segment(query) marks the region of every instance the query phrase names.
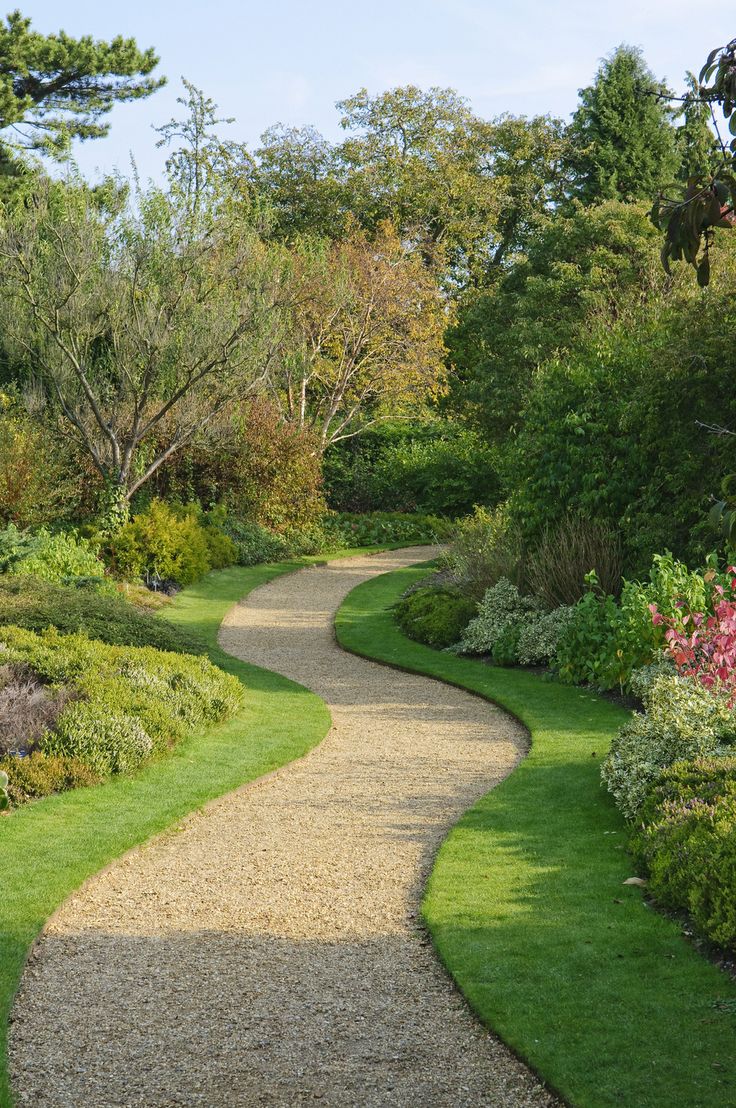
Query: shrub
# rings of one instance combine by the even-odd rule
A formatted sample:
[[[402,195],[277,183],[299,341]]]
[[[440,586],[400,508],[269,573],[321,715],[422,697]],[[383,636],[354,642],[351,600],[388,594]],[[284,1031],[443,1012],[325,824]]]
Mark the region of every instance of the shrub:
[[[736,947],[736,756],[680,761],[663,773],[652,789],[640,812],[640,825],[633,833],[631,844],[634,855],[649,875],[649,889],[663,907],[687,911],[698,930],[710,940],[731,948]]]
[[[494,659],[509,664],[511,647],[515,644],[517,649],[521,624],[530,613],[539,613],[541,604],[536,598],[522,596],[517,587],[505,578],[501,578],[497,583],[487,590],[478,607],[477,614],[470,622],[457,646],[457,653],[476,654],[494,654]],[[497,644],[499,649],[498,660],[496,654]]]
[[[23,757],[7,757],[0,759],[0,769],[8,776],[7,793],[9,801],[15,805],[68,789],[96,784],[103,778],[79,758],[72,758],[35,751]]]
[[[692,679],[664,673],[645,685],[637,686],[643,695],[645,714],[636,714],[620,729],[602,766],[602,778],[625,816],[632,819],[637,815],[651,788],[667,768],[677,761],[727,752],[736,740],[736,715],[729,706],[727,695],[715,693]]]
[[[549,612],[530,612],[524,617],[519,630],[516,661],[523,666],[555,664],[557,657],[558,643],[570,622],[574,609],[569,606],[560,606]]]
[[[15,524],[20,528],[37,527],[68,517],[80,492],[79,479],[73,476],[73,466],[64,441],[53,434],[51,428],[31,419],[18,402],[6,394],[0,393],[0,525]]]
[[[134,769],[153,754],[161,752],[200,725],[217,722],[233,712],[241,703],[242,691],[238,680],[221,672],[204,658],[159,651],[149,647],[123,647],[106,645],[79,635],[62,636],[53,628],[39,635],[13,626],[0,630],[0,647],[6,663],[28,666],[43,683],[68,688],[71,698],[52,727],[35,743],[42,753],[80,759],[96,773],[105,776]]]
[[[620,592],[623,561],[620,535],[607,524],[580,516],[568,515],[557,525],[545,528],[540,541],[528,558],[527,579],[531,591],[542,598],[550,608],[575,604],[586,592],[585,577],[594,570],[604,592],[616,595]]]
[[[416,589],[399,601],[395,607],[395,618],[400,628],[408,637],[436,648],[443,648],[457,642],[476,610],[475,602],[464,596],[456,589],[429,586]]]
[[[493,450],[476,431],[446,420],[434,419],[421,422],[387,423],[369,430],[358,438],[343,441],[328,449],[322,463],[329,506],[340,511],[369,512],[378,509],[436,514],[454,518],[471,512],[475,504],[496,504],[499,498],[499,485]]]
[[[374,512],[366,514],[337,513],[326,517],[324,523],[325,533],[336,536],[340,543],[349,546],[380,545],[386,543],[430,543],[447,533],[447,523],[438,517],[410,513]]]
[[[449,547],[442,557],[442,562],[461,589],[476,600],[481,600],[488,589],[504,578],[520,588],[523,586],[524,574],[522,550],[516,531],[512,528],[506,510],[502,507],[492,511],[482,507],[476,507],[472,515],[458,522],[451,536]]]
[[[0,577],[0,625],[10,624],[39,633],[51,626],[65,633],[83,632],[91,638],[110,644],[154,647],[163,650],[202,655],[206,650],[204,643],[190,632],[138,610],[119,595],[101,595],[91,588],[66,586],[43,581],[17,577]]]
[[[144,579],[148,584],[155,585],[161,582],[172,582],[182,586],[190,584],[204,576],[215,564],[221,567],[237,560],[237,550],[231,539],[200,523],[195,507],[178,511],[158,500],[153,500],[146,509],[138,514],[115,534],[109,542],[107,556],[114,570],[120,575]]]
[[[319,519],[325,507],[321,492],[321,455],[311,433],[283,421],[275,406],[260,398],[231,407],[221,414],[202,440],[194,442],[175,454],[154,477],[153,485],[159,497],[183,501],[197,501],[205,505],[224,504],[228,512],[273,530],[307,526]]]
[[[228,535],[235,545],[237,564],[248,566],[279,560],[288,556],[288,547],[284,540],[258,523],[241,520],[229,515],[223,525]]]
[[[715,589],[717,598],[710,615],[702,611],[682,610],[669,617],[662,614],[655,603],[650,605],[653,624],[667,627],[665,637],[667,646],[680,673],[684,676],[691,677],[712,690],[727,690],[731,704],[736,698],[736,598],[736,578],[731,578],[729,585],[730,598],[726,596],[724,585],[716,584]],[[730,566],[729,573],[736,573],[736,568]]]
[[[73,532],[52,534],[44,527],[35,532],[20,531],[14,524],[10,524],[0,531],[0,572],[33,577],[52,582],[85,581],[92,583],[102,590],[111,590],[112,586],[104,580],[105,565],[97,556],[91,543]]]

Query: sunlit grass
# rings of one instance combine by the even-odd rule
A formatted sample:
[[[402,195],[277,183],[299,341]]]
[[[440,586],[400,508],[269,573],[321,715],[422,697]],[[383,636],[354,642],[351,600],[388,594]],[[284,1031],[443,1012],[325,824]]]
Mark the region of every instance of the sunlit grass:
[[[625,850],[626,828],[599,780],[599,762],[626,713],[605,700],[518,670],[507,670],[432,650],[402,636],[387,609],[408,585],[427,572],[415,567],[376,578],[350,592],[335,622],[340,643],[355,653],[454,684],[499,703],[525,723],[532,735],[531,752],[518,768],[465,815],[441,848],[425,895],[424,917],[440,955],[477,1014],[569,1102],[581,1108],[726,1108],[736,1103],[736,984],[689,946],[674,923],[647,907],[638,888],[622,885],[634,872]]]

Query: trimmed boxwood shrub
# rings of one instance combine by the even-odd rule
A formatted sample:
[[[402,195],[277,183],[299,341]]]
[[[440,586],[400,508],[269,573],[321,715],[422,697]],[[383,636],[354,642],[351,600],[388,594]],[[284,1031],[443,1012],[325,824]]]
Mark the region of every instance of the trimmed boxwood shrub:
[[[665,771],[652,789],[640,812],[640,825],[633,834],[631,846],[635,856],[648,873],[650,890],[664,908],[687,911],[696,927],[707,938],[725,947],[736,948],[736,756],[724,756],[680,762]]]
[[[415,590],[400,600],[395,608],[395,618],[400,628],[408,637],[436,648],[443,648],[457,642],[476,610],[476,603],[455,589],[426,586]]]
[[[205,654],[205,644],[192,633],[140,611],[120,596],[101,595],[92,588],[63,586],[40,580],[10,576],[0,578],[0,625],[12,624],[38,633],[51,626],[65,633],[83,632],[91,638],[113,645],[150,646],[158,649],[193,654]]]
[[[13,626],[0,629],[0,660],[5,663],[26,665],[44,684],[66,688],[73,694],[50,729],[26,748],[26,754],[35,751],[79,760],[101,777],[133,770],[153,755],[163,751],[200,726],[216,723],[232,714],[242,702],[242,685],[233,677],[222,672],[205,658],[135,647],[110,646],[79,635],[62,635],[52,628],[39,635]]]

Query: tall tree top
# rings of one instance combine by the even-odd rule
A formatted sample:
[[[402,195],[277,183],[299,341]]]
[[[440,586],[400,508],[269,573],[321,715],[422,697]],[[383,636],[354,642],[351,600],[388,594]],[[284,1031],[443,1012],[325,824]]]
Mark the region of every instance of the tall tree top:
[[[634,200],[648,198],[660,187],[677,175],[680,162],[670,108],[666,98],[671,95],[664,84],[656,79],[647,66],[639,48],[622,45],[602,61],[592,85],[580,90],[580,104],[573,116],[569,132],[573,147],[570,157],[574,196],[586,204],[608,199]]]
[[[66,150],[71,140],[104,137],[108,132],[110,124],[105,118],[115,104],[148,96],[165,83],[165,79],[150,76],[159,60],[152,48],[140,51],[134,39],[118,36],[108,43],[84,36],[76,40],[60,30],[57,34],[44,35],[31,29],[31,21],[16,10],[0,23],[0,129],[6,132],[4,140],[7,146],[40,151],[58,156]],[[12,138],[8,138],[7,130],[12,130]]]

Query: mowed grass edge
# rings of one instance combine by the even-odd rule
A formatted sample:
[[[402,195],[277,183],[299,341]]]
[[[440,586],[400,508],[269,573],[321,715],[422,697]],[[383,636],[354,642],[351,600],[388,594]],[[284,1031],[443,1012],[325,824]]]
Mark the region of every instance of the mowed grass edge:
[[[640,889],[623,883],[635,873],[625,850],[626,826],[600,783],[599,766],[611,739],[628,714],[608,701],[520,670],[492,668],[480,662],[439,652],[409,640],[397,629],[389,609],[408,586],[427,573],[426,565],[385,574],[353,589],[336,616],[336,635],[342,647],[358,655],[453,684],[501,705],[528,726],[532,749],[511,775],[465,814],[441,846],[426,891],[422,914],[442,960],[477,1015],[566,1100],[579,1108],[617,1105],[629,1108],[727,1108],[736,1104],[736,983],[691,948],[676,925],[647,906]]]
[[[7,1071],[7,1030],[12,1004],[29,949],[51,913],[88,878],[122,854],[168,828],[209,801],[305,754],[325,736],[330,725],[330,715],[322,699],[303,687],[275,673],[239,661],[221,650],[216,642],[220,623],[229,608],[253,589],[281,575],[327,560],[325,555],[253,567],[238,567],[211,573],[199,583],[182,591],[162,617],[198,633],[207,642],[210,659],[243,682],[246,688],[245,708],[229,721],[179,744],[170,754],[148,765],[135,776],[118,778],[98,786],[58,794],[24,806],[0,818],[0,1108],[11,1108],[13,1102]],[[387,549],[383,546],[341,551],[328,557],[335,558]]]

